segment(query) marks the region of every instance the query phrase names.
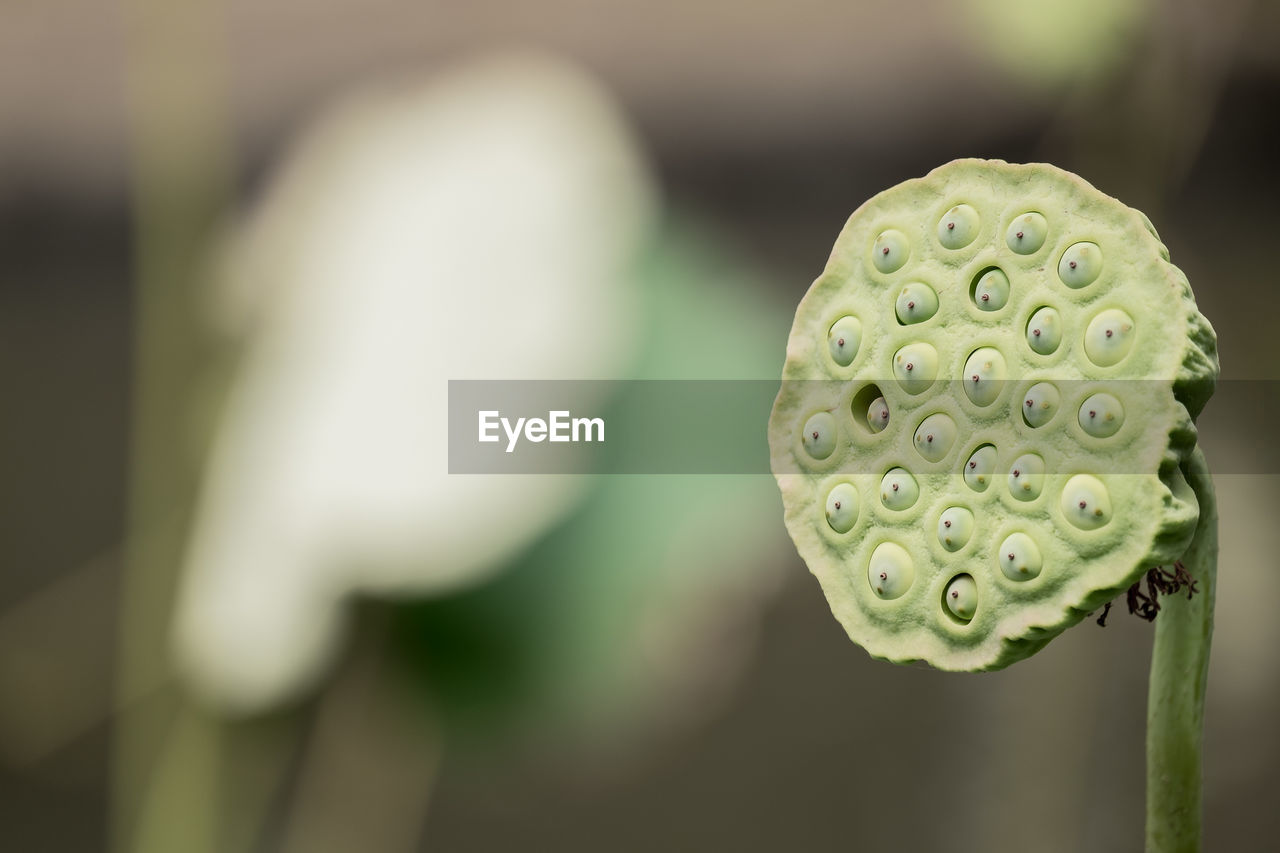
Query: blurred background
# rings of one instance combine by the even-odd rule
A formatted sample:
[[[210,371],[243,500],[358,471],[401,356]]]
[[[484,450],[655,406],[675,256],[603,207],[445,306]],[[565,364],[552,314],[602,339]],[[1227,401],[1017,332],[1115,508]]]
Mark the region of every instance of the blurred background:
[[[1055,163],[1149,214],[1219,335],[1223,379],[1251,380],[1199,423],[1222,506],[1221,572],[1205,739],[1205,847],[1262,851],[1280,832],[1280,620],[1272,536],[1280,489],[1272,436],[1280,342],[1272,327],[1280,101],[1280,5],[1268,0],[1090,0],[1012,4],[995,0],[750,3],[277,0],[0,1],[0,849],[28,851],[310,851],[772,849],[1132,851],[1142,833],[1148,625],[1114,609],[1104,629],[1086,619],[1033,658],[999,674],[955,675],[874,662],[847,640],[782,529],[780,501],[770,476],[449,477],[440,430],[448,378],[776,378],[793,312],[850,212],[872,194],[962,155]],[[764,445],[764,422],[725,438]],[[640,417],[621,398],[583,402]]]

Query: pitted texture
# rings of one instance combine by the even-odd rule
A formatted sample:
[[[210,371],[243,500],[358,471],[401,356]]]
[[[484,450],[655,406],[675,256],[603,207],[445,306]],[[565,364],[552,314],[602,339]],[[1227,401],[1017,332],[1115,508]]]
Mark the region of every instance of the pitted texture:
[[[825,270],[799,305],[769,432],[772,466],[783,494],[788,530],[851,638],[877,657],[956,670],[995,669],[1025,657],[1132,583],[1145,568],[1181,557],[1195,528],[1199,509],[1180,471],[1195,446],[1194,420],[1212,392],[1218,371],[1215,335],[1147,218],[1073,175],[1051,166],[961,159],[879,194],[856,211],[842,230]],[[831,329],[857,321],[857,350],[832,357]],[[860,506],[856,519],[833,522],[828,509],[836,492]],[[937,294],[924,317],[908,313],[920,294]],[[816,452],[809,423],[823,423]],[[948,520],[958,533],[947,544]]]

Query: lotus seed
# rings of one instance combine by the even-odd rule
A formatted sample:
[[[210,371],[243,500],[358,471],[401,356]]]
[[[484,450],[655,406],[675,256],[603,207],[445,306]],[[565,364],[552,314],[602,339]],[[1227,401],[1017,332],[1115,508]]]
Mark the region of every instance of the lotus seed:
[[[963,248],[973,242],[977,235],[980,227],[980,216],[974,208],[967,204],[959,204],[949,210],[940,220],[937,233],[939,241],[945,248],[954,250]]]
[[[1121,402],[1111,394],[1099,393],[1090,396],[1082,403],[1079,413],[1079,423],[1086,433],[1094,437],[1105,438],[1114,435],[1123,424],[1125,415]]]
[[[1027,534],[1016,531],[1005,538],[997,552],[997,561],[1002,572],[1009,580],[1020,581],[1031,580],[1040,574],[1043,563],[1039,548]]]
[[[887,509],[898,511],[907,509],[916,503],[919,496],[919,487],[915,478],[906,470],[900,467],[896,467],[887,472],[882,481],[881,492],[881,501]]]
[[[1008,476],[1008,485],[1011,495],[1015,498],[1022,501],[1033,501],[1041,494],[1044,485],[1045,465],[1043,458],[1036,454],[1024,454],[1014,461]]]
[[[871,556],[868,568],[868,580],[876,595],[882,599],[889,600],[899,598],[909,589],[914,579],[914,564],[908,552],[897,543],[885,542],[877,546]]]
[[[998,350],[991,347],[983,347],[973,352],[965,363],[963,384],[967,395],[972,402],[980,406],[990,405],[1000,394],[1007,371],[1005,359]]]
[[[1102,253],[1098,246],[1091,242],[1079,242],[1069,247],[1063,254],[1058,266],[1058,277],[1069,287],[1075,289],[1083,288],[1097,279],[1102,267]]]
[[[1006,274],[998,268],[992,268],[987,270],[980,276],[975,285],[973,295],[975,303],[980,310],[992,312],[1002,309],[1008,303],[1010,292],[1010,283]]]
[[[1027,212],[1016,218],[1009,227],[1006,237],[1006,242],[1009,248],[1016,253],[1024,255],[1029,255],[1038,251],[1043,245],[1047,235],[1047,222],[1041,214],[1036,212]]]
[[[1134,334],[1134,321],[1127,313],[1119,309],[1108,309],[1099,313],[1089,324],[1085,334],[1084,343],[1086,354],[1093,363],[1102,367],[1112,366],[1124,359],[1132,345]]]
[[[946,550],[954,552],[961,549],[967,544],[971,537],[974,525],[974,517],[971,511],[964,507],[954,506],[947,509],[941,514],[937,531],[939,541]]]
[[[872,432],[879,433],[887,427],[890,415],[888,405],[884,397],[880,396],[875,399],[871,404],[867,412],[867,423]]]
[[[916,395],[930,387],[936,378],[938,370],[938,356],[935,348],[926,343],[913,343],[905,346],[898,350],[894,357],[893,370],[906,393]]]
[[[831,413],[823,411],[812,415],[805,423],[802,433],[802,444],[811,457],[819,460],[828,458],[835,449],[837,432],[835,419]]]
[[[967,623],[971,620],[976,610],[977,600],[977,586],[971,575],[963,574],[951,580],[944,593],[944,600],[950,612],[959,619]]]
[[[829,331],[828,341],[829,349],[832,358],[839,366],[847,366],[853,361],[860,347],[862,332],[861,322],[854,316],[845,316],[838,320]]]
[[[995,447],[991,445],[985,445],[976,449],[967,462],[963,472],[964,479],[967,485],[974,490],[980,492],[985,491],[989,485],[997,463],[997,453]]]
[[[828,496],[826,504],[826,519],[830,527],[837,533],[847,533],[856,523],[859,513],[859,500],[858,493],[850,483],[841,483],[833,488]]]
[[[899,323],[903,325],[909,325],[922,322],[931,318],[937,312],[939,304],[936,292],[929,285],[919,282],[914,282],[905,286],[900,293],[896,305],[896,313]]]
[[[925,418],[917,428],[914,438],[916,450],[928,461],[937,462],[947,454],[955,442],[957,431],[955,423],[947,414],[935,413]]]
[[[1039,308],[1032,316],[1027,325],[1027,338],[1028,344],[1034,352],[1043,355],[1052,354],[1058,347],[1061,340],[1061,323],[1060,316],[1057,310],[1048,306]]]
[[[1103,483],[1093,475],[1079,474],[1069,479],[1064,488],[1061,498],[1060,507],[1064,517],[1075,527],[1085,530],[1094,530],[1107,524],[1112,518],[1112,507],[1108,491]]]
[[[888,274],[896,271],[904,265],[910,253],[910,245],[906,236],[901,232],[895,229],[890,229],[881,233],[877,238],[874,244],[872,255],[873,265],[882,273]]]
[[[1022,410],[1023,420],[1030,426],[1034,428],[1042,427],[1050,421],[1057,412],[1060,402],[1060,394],[1057,388],[1052,383],[1040,382],[1029,388],[1025,395]]]

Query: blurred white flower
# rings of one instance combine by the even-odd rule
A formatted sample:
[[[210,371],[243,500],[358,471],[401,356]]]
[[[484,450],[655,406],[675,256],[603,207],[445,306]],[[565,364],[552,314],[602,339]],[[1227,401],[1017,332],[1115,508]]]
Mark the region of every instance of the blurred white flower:
[[[605,95],[580,73],[543,57],[519,56],[483,61],[422,85],[366,95],[334,111],[305,139],[230,250],[216,320],[245,339],[247,350],[223,415],[198,508],[176,614],[175,645],[180,669],[199,694],[232,711],[257,711],[294,696],[321,674],[341,634],[341,600],[352,593],[415,594],[439,592],[478,580],[568,511],[584,482],[572,476],[450,476],[447,472],[447,380],[612,378],[623,374],[633,343],[630,264],[650,225],[653,205],[645,170],[623,123]]]

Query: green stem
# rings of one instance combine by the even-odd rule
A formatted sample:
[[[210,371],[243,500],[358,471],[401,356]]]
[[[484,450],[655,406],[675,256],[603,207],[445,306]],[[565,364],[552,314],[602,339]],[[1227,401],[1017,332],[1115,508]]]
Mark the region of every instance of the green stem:
[[[1177,594],[1162,600],[1156,626],[1150,678],[1147,739],[1146,848],[1149,853],[1172,851],[1199,851],[1201,842],[1201,762],[1204,700],[1212,631],[1217,565],[1217,508],[1212,479],[1202,452],[1196,448],[1187,471],[1188,480],[1198,499],[1200,515],[1194,538],[1182,562],[1196,582],[1198,593],[1190,599]]]

